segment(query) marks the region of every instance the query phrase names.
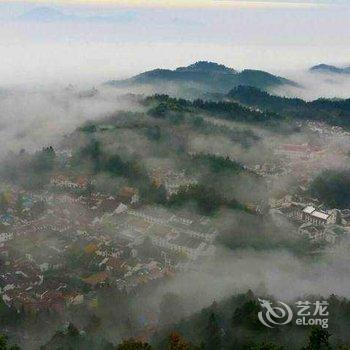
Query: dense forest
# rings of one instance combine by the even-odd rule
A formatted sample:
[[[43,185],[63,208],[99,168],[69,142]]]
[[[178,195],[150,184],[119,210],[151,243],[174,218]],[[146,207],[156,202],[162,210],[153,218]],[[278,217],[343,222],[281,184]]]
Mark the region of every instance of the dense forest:
[[[260,109],[267,112],[268,111],[277,113],[294,119],[305,120],[322,121],[333,125],[337,125],[349,128],[350,124],[349,111],[350,113],[350,99],[326,99],[322,98],[309,102],[307,102],[299,98],[289,98],[277,96],[250,86],[239,86],[228,93],[227,97],[242,104]]]
[[[249,290],[246,294],[235,295],[221,302],[217,302],[188,318],[175,322],[181,315],[181,300],[175,295],[171,295],[165,300],[165,304],[161,306],[164,310],[164,327],[155,334],[149,343],[133,339],[126,340],[116,346],[104,338],[97,318],[93,326],[84,330],[80,330],[70,323],[55,334],[46,344],[41,347],[42,350],[63,350],[74,349],[89,350],[187,350],[227,350],[231,349],[244,350],[331,350],[346,350],[350,340],[347,330],[349,322],[350,303],[345,299],[333,295],[327,299],[329,312],[329,328],[323,328],[319,326],[298,326],[291,324],[274,328],[268,328],[261,324],[258,318],[258,313],[261,309],[256,296]],[[0,349],[9,350],[18,350],[16,346],[8,346],[6,337],[2,336],[0,342]],[[320,297],[315,297],[310,298],[316,300]]]
[[[274,75],[270,73],[260,70],[246,69],[239,72],[233,69],[217,63],[204,61],[199,61],[186,67],[180,67],[174,70],[164,69],[157,69],[145,72],[125,80],[111,80],[105,84],[117,87],[131,87],[145,85],[157,87],[162,86],[164,92],[168,86],[175,87],[183,92],[188,90],[193,86],[192,92],[196,91],[196,94],[202,94],[207,91],[216,92],[226,92],[233,87],[241,85],[252,86],[263,89],[267,89],[275,87],[286,86],[298,86],[298,84],[288,79]]]
[[[212,219],[219,234],[212,243],[231,254],[246,249],[255,253],[282,251],[307,264],[320,256],[309,254],[315,247],[322,248],[322,243],[316,244],[297,234],[297,225],[276,220],[269,210],[269,180],[279,181],[272,168],[279,162],[270,155],[275,156],[273,138],[283,142],[291,136],[304,140],[300,127],[304,109],[310,112],[309,120],[320,120],[332,123],[333,113],[346,114],[348,101],[321,100],[310,103],[297,99],[284,99],[250,88],[237,88],[236,92],[246,92],[253,99],[234,101],[226,98],[221,101],[189,100],[162,95],[155,95],[148,97],[133,96],[139,103],[137,112],[121,111],[110,114],[96,121],[89,120],[63,139],[64,147],[47,146],[33,152],[23,149],[17,153],[9,153],[3,161],[0,173],[2,181],[24,189],[14,202],[5,192],[0,194],[0,212],[6,220],[8,213],[25,221],[35,220],[47,210],[44,201],[35,201],[30,211],[25,209],[24,193],[31,192],[69,195],[74,200],[81,198],[95,217],[94,198],[115,196],[122,201],[125,188],[139,195],[139,200],[135,207],[159,207],[172,214],[185,213],[200,217],[203,223]],[[138,321],[129,317],[130,304],[134,294],[125,294],[114,288],[96,288],[99,316],[78,307],[72,307],[64,325],[54,312],[44,311],[35,321],[50,322],[51,328],[42,350],[88,349],[201,350],[244,350],[345,349],[348,344],[349,301],[335,296],[330,297],[330,329],[322,329],[290,325],[269,330],[256,318],[261,308],[253,292],[233,296],[193,314],[184,312],[188,306],[176,295],[167,295],[160,301],[159,324],[142,339],[127,339],[135,334]],[[319,173],[311,182],[306,191],[310,197],[316,198],[329,208],[349,208],[350,177],[347,171],[327,170]],[[101,273],[104,268],[90,261],[92,254],[73,243],[60,257],[64,259],[64,268],[75,272],[68,275],[49,270],[42,273],[47,284],[59,280],[87,294],[93,290],[84,280],[88,273],[76,275],[76,271],[87,266],[89,273]],[[1,327],[26,328],[32,318],[27,312],[19,312],[0,302]],[[161,250],[154,247],[148,239],[137,247],[139,254],[163,261]],[[58,175],[68,179],[84,178],[87,186],[67,188],[56,186],[53,181]],[[173,192],[166,190],[165,182],[157,181],[163,167],[167,177],[176,176],[180,184]],[[133,256],[132,247],[127,246],[120,258],[126,258],[136,264],[138,257]],[[0,345],[6,350],[17,338],[2,337]],[[268,139],[268,157],[263,159],[264,137]],[[212,258],[217,261],[221,259],[220,250]],[[293,190],[292,186],[283,190],[282,196]],[[265,176],[272,162],[271,178]],[[4,233],[8,227],[5,221],[0,227]],[[114,278],[124,277],[122,268]],[[261,162],[267,170],[260,172],[263,167],[254,167]],[[116,328],[120,337],[111,336]],[[239,100],[232,91],[229,98]],[[251,156],[245,159],[239,157],[242,153]],[[116,339],[125,341],[118,345]]]
[[[350,204],[350,171],[346,169],[347,170],[327,170],[318,175],[313,181],[310,185],[309,191],[311,195],[317,198],[324,203],[327,207],[344,209],[349,208]]]

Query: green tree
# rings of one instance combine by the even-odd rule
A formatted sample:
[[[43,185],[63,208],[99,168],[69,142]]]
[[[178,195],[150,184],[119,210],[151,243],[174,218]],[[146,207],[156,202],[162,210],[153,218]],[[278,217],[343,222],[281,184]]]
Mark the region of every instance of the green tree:
[[[264,326],[259,321],[257,316],[259,311],[260,311],[260,307],[256,300],[247,300],[241,307],[237,307],[234,313],[232,318],[232,322],[233,326],[244,327],[251,330],[264,330]]]
[[[23,197],[23,195],[19,195],[15,203],[15,208],[17,215],[21,215],[23,211],[24,207],[23,202],[24,202]]]
[[[329,339],[331,335],[328,331],[327,329],[324,329],[320,327],[316,327],[311,330],[311,331],[308,342],[308,345],[301,350],[316,350],[327,349],[331,349],[331,346],[329,342]]]
[[[72,337],[78,337],[80,333],[76,326],[74,324],[70,323],[69,324],[67,330],[67,334]]]
[[[221,329],[220,329],[216,314],[213,312],[211,312],[206,329],[207,333],[206,349],[211,350],[216,350],[221,349]]]
[[[152,141],[159,141],[162,135],[161,132],[161,128],[157,125],[155,125],[155,126],[147,128],[146,133],[147,137]]]
[[[49,147],[43,148],[42,151],[36,153],[33,159],[33,163],[32,164],[34,172],[39,174],[43,173],[47,173],[53,170],[55,163],[56,154],[53,147],[51,146]]]
[[[349,170],[325,170],[314,179],[310,186],[309,190],[311,195],[314,196],[324,203],[329,207],[336,208],[348,208],[350,205],[350,174]]]
[[[196,203],[199,212],[204,215],[210,215],[215,213],[219,209],[220,205],[225,204],[222,198],[218,195],[214,189],[200,184],[194,184],[196,185],[185,186],[180,188],[178,192],[170,197],[169,202],[169,206],[180,206],[191,202]]]
[[[0,350],[20,350],[20,349],[17,345],[9,346],[8,344],[8,340],[6,336],[0,336]]]
[[[93,137],[94,138],[91,138],[87,144],[83,147],[74,155],[72,163],[76,166],[80,166],[82,160],[89,162],[90,162],[92,168],[95,173],[97,173],[101,170],[102,156],[103,155],[101,142]]]
[[[9,206],[9,202],[5,194],[6,193],[1,193],[0,196],[0,212],[6,212],[6,210],[7,210]]]

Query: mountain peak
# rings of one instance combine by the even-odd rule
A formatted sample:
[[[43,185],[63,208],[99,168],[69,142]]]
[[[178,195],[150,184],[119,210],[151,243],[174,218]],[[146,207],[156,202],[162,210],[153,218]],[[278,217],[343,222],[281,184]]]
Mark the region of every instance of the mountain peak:
[[[65,14],[58,10],[54,8],[50,7],[37,7],[23,14],[19,17],[20,20],[31,21],[53,21],[65,19],[67,17]]]
[[[350,72],[350,67],[344,67],[344,68],[326,64],[320,64],[312,67],[311,67],[309,71],[312,72],[328,73],[349,74]]]
[[[224,65],[213,62],[207,61],[198,61],[186,67],[180,67],[175,70],[178,71],[197,71],[206,72],[225,73],[231,73],[231,74],[236,72],[234,69],[227,67]]]
[[[233,69],[217,63],[205,61],[198,61],[186,67],[180,67],[174,70],[166,69],[156,69],[142,73],[123,81],[110,81],[106,83],[110,85],[123,87],[134,85],[143,85],[154,86],[156,89],[161,87],[162,91],[167,88],[172,89],[176,88],[179,91],[189,91],[189,86],[196,91],[197,96],[202,94],[197,91],[205,92],[226,93],[238,85],[248,85],[265,90],[277,86],[285,85],[297,86],[297,84],[287,79],[263,71],[253,70],[245,70],[239,73]]]

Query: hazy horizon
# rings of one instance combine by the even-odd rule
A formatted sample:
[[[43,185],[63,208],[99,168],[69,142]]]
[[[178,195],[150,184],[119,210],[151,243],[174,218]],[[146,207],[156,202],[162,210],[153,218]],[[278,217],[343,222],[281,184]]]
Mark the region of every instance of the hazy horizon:
[[[318,334],[324,346],[332,350],[350,342],[347,326],[350,322],[350,254],[350,0],[13,0],[0,2],[0,266],[0,345],[17,344],[25,350],[48,349],[174,349],[166,344],[169,338],[180,349],[230,350],[267,349],[311,349],[314,337],[312,325],[329,320],[329,332]],[[175,72],[157,71],[122,82],[115,82],[155,68],[174,69],[200,61],[216,62],[239,71],[247,69],[271,72],[235,72],[225,67],[202,63]],[[323,63],[348,69],[309,69]],[[310,306],[309,318],[296,309]],[[149,343],[129,345],[129,338]],[[299,327],[300,315],[310,323]],[[265,307],[268,323],[260,320]],[[173,330],[181,332],[181,338],[169,334]],[[326,346],[331,333],[331,347]]]
[[[72,2],[36,1],[7,2],[1,1],[0,6],[0,24],[1,56],[0,60],[1,86],[61,83],[99,83],[110,79],[127,77],[145,70],[157,68],[174,68],[202,60],[214,61],[238,69],[250,68],[267,70],[273,73],[304,71],[314,64],[324,63],[342,65],[350,64],[350,29],[348,25],[349,5],[347,1],[331,2],[296,1],[292,2],[278,1],[270,2],[227,2],[193,1],[191,6],[173,6],[174,1],[162,6],[154,0],[147,6],[141,6],[142,2],[119,2],[99,3],[78,1]],[[62,14],[63,18],[22,18],[44,6]]]

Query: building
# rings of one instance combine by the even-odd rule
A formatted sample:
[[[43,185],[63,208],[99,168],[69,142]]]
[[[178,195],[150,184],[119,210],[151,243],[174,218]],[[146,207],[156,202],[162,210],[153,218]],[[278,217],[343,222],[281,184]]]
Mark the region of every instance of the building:
[[[8,241],[12,239],[13,239],[13,233],[0,233],[0,243],[3,243]]]
[[[184,170],[176,171],[172,169],[166,168],[156,168],[151,171],[150,176],[154,183],[157,188],[163,185],[166,191],[167,198],[177,193],[181,188],[185,188],[198,183],[198,180],[194,177],[186,174]]]
[[[334,223],[332,219],[331,215],[332,214],[317,210],[312,206],[308,206],[303,209],[303,220],[318,225],[323,224]]]
[[[295,204],[293,204],[289,216],[296,219],[300,221],[311,223],[315,225],[321,225],[332,224],[336,223],[338,215],[337,211],[333,210],[325,212],[326,211],[317,210],[314,206],[309,205],[305,207]]]
[[[308,144],[295,145],[293,144],[282,144],[277,148],[276,153],[278,155],[291,159],[304,159],[304,160],[312,158],[320,154],[321,150],[320,148],[316,146],[312,146]]]

